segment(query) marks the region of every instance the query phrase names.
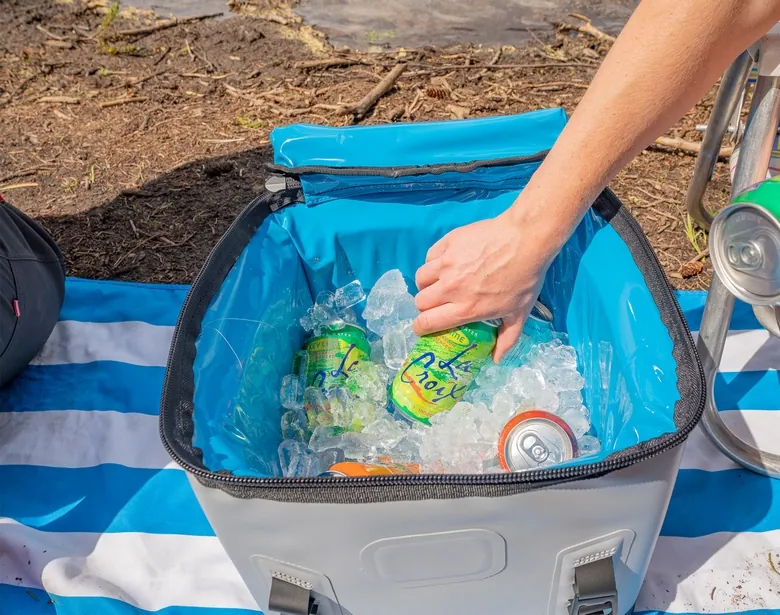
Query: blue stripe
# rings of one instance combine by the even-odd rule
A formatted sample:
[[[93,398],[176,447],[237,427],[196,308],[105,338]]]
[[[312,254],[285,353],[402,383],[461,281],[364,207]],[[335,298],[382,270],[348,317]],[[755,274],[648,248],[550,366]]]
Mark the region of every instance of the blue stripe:
[[[686,469],[679,472],[661,535],[668,536],[693,538],[719,532],[762,532],[780,529],[780,481],[774,481],[745,470],[728,470],[713,472]]]
[[[213,531],[198,503],[183,470],[174,469],[160,470],[135,469],[113,464],[106,464],[97,467],[73,469],[37,466],[0,466],[0,485],[4,486],[0,504],[0,517],[8,517],[28,526],[44,531],[59,532],[90,532],[99,533],[138,532],[156,534],[174,534],[198,536],[215,536]]]
[[[776,371],[728,372],[718,374],[715,381],[715,400],[720,410],[780,410],[780,372]]]
[[[134,320],[156,325],[175,326],[182,305],[188,291],[188,286],[143,284],[88,280],[69,278],[66,284],[65,298],[60,316],[60,320],[71,320],[87,322],[116,322]]]
[[[158,415],[165,368],[139,366],[118,362],[102,361],[91,363],[28,367],[14,382],[0,390],[2,408],[17,411],[56,410],[108,410]]]
[[[4,584],[0,584],[0,614],[5,615],[259,615],[259,611],[241,609],[173,606],[153,611],[141,609],[116,599],[100,597],[64,597],[48,593],[42,590]]]
[[[700,327],[704,307],[706,300],[706,291],[677,291],[676,296],[688,322],[691,331],[698,331]],[[735,306],[730,326],[730,330],[752,330],[762,328],[755,317],[751,306],[741,301],[737,300]]]

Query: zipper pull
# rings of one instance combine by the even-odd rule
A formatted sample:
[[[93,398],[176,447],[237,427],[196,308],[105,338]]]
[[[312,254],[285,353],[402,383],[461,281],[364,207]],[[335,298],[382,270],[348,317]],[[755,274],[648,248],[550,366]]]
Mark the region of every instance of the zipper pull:
[[[265,186],[266,190],[276,193],[285,190],[300,189],[302,185],[300,181],[294,178],[280,175],[272,174],[266,179]]]

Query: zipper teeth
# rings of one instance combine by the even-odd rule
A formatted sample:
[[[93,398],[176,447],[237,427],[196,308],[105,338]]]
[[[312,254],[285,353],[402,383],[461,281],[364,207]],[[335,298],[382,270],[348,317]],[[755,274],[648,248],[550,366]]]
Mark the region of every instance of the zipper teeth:
[[[531,155],[507,157],[488,160],[481,160],[457,163],[397,167],[337,167],[322,165],[307,165],[290,167],[277,164],[267,164],[266,168],[269,172],[286,176],[297,177],[303,175],[323,174],[341,176],[376,176],[392,178],[397,178],[433,174],[441,174],[451,172],[468,173],[480,168],[488,168],[541,162],[546,156],[549,150],[545,150]]]
[[[166,374],[161,403],[159,430],[164,447],[170,456],[183,468],[195,476],[224,484],[263,487],[292,488],[334,486],[441,485],[506,485],[551,483],[596,477],[652,458],[677,446],[685,440],[698,422],[704,409],[705,397],[701,397],[696,413],[682,428],[648,449],[595,463],[572,467],[543,469],[499,475],[462,474],[394,475],[378,477],[311,477],[289,478],[265,477],[242,477],[212,472],[195,466],[183,460],[168,442],[164,428],[167,416],[168,376],[177,347],[180,328],[188,304],[218,248],[234,228],[263,200],[274,197],[272,193],[265,193],[253,201],[233,222],[212,251],[197,275],[177,320],[174,336],[166,367]],[[634,231],[640,247],[651,260],[660,268],[660,264],[650,244],[635,219],[629,215],[624,215],[629,227]],[[697,357],[693,338],[685,320],[684,314],[668,284],[665,280],[663,291],[671,301],[682,323],[690,347]],[[621,203],[610,189],[606,189],[603,194],[610,203],[622,209]],[[697,360],[700,382],[704,382],[704,373],[701,363]]]

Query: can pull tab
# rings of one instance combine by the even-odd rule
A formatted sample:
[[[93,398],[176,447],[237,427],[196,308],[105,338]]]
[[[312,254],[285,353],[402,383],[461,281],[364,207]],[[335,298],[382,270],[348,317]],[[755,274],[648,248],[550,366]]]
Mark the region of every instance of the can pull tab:
[[[761,268],[764,262],[764,257],[762,247],[755,242],[751,241],[731,242],[727,247],[727,255],[730,265],[739,270],[753,271]]]

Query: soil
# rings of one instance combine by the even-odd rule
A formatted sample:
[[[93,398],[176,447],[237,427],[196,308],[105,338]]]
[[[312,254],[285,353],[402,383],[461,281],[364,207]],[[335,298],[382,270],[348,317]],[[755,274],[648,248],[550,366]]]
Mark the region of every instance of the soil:
[[[43,223],[64,251],[70,276],[188,284],[231,221],[264,185],[263,165],[271,159],[267,136],[274,127],[296,122],[338,125],[450,119],[515,113],[561,105],[571,114],[611,44],[588,35],[557,31],[523,48],[484,49],[474,46],[406,50],[376,49],[372,53],[334,51],[323,35],[301,23],[284,1],[259,0],[234,6],[234,18],[187,21],[146,34],[119,36],[118,32],[162,23],[150,11],[116,10],[99,0],[5,0],[0,37],[0,193]],[[643,226],[673,284],[679,288],[707,288],[710,268],[705,258],[704,271],[682,280],[678,270],[706,246],[706,236],[687,225],[683,200],[695,159],[689,154],[655,148],[641,153],[611,186]],[[409,64],[395,86],[360,119],[338,113],[338,106],[359,101],[400,61]],[[697,142],[696,124],[706,122],[714,96],[714,89],[667,135]],[[705,200],[712,212],[724,206],[728,195],[727,166],[719,162]],[[342,65],[305,68],[297,63],[326,58],[338,58]]]

